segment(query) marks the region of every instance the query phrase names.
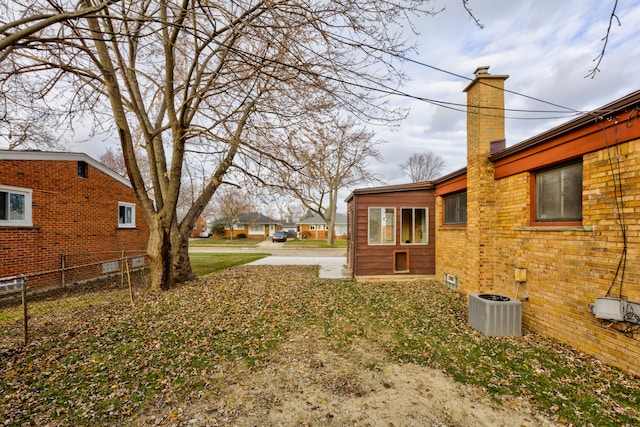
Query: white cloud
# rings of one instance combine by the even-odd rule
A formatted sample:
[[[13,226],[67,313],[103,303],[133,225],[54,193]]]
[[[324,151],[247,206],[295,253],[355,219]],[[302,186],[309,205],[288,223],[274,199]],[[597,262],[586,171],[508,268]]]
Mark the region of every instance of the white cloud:
[[[581,111],[597,108],[640,88],[635,78],[640,70],[640,31],[640,4],[632,0],[619,0],[616,14],[621,22],[621,26],[614,20],[600,71],[593,79],[585,77],[595,65],[593,61],[601,51],[614,1],[586,0],[545,0],[508,2],[501,0],[473,0],[468,4],[485,28],[480,30],[462,7],[462,1],[441,1],[435,5],[446,5],[446,10],[434,17],[424,17],[417,25],[420,35],[414,39],[420,51],[415,60],[471,79],[477,66],[490,65],[492,74],[509,74],[505,89]],[[413,153],[431,150],[442,156],[446,162],[445,174],[466,165],[466,114],[411,99],[397,97],[392,102],[412,109],[400,128],[393,132],[380,128],[375,129],[379,137],[387,141],[382,150],[385,163],[378,168],[389,183],[407,182],[408,178],[397,167]],[[449,102],[466,103],[466,96],[462,91],[468,80],[408,62],[405,70],[412,80],[402,90],[413,95]],[[572,119],[566,115],[563,119],[529,120],[506,119],[506,142],[511,145]],[[507,93],[505,97],[506,109],[552,110],[556,107]],[[506,112],[507,117],[532,117],[533,114]],[[541,112],[544,117],[560,115]]]

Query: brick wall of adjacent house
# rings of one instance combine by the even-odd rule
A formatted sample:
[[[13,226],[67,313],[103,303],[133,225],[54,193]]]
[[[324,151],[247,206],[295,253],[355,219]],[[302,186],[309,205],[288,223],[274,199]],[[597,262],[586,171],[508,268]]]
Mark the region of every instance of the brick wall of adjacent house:
[[[58,270],[61,265],[61,254],[68,254],[68,262],[88,264],[97,260],[112,258],[122,251],[136,251],[144,253],[149,235],[148,227],[140,209],[136,209],[135,229],[118,228],[118,202],[137,203],[132,189],[112,177],[88,164],[88,178],[78,177],[76,161],[12,160],[0,160],[0,184],[32,190],[32,227],[0,227],[0,247],[2,254],[0,265],[0,277],[37,273]],[[60,274],[56,273],[49,279],[54,280]],[[29,281],[32,286],[37,282]]]

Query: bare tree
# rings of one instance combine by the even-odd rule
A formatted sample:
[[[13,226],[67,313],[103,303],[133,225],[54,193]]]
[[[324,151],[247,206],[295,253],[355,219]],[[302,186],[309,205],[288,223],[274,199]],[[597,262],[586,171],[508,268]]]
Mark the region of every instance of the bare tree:
[[[401,167],[414,183],[428,181],[432,180],[439,176],[443,169],[445,164],[444,159],[431,151],[427,151],[422,153],[413,153],[401,166]]]
[[[236,188],[232,187],[226,187],[218,191],[212,204],[212,211],[218,218],[218,220],[222,220],[224,224],[231,232],[230,238],[234,239],[234,226],[239,220],[239,216],[243,214],[248,214],[253,208],[253,204],[247,194],[242,192]]]
[[[374,134],[362,126],[357,126],[353,119],[334,118],[323,122],[317,122],[314,126],[297,133],[290,135],[289,139],[293,146],[290,150],[293,154],[295,167],[281,173],[282,186],[292,193],[308,209],[317,214],[324,220],[328,227],[327,243],[332,246],[335,236],[335,221],[339,189],[353,186],[360,183],[378,180],[368,168],[368,163],[373,160],[379,160],[380,154],[377,147],[381,142],[374,140]],[[294,148],[298,144],[302,148]]]
[[[124,177],[127,177],[127,171],[125,162],[124,158],[121,153],[122,152],[117,152],[111,148],[108,148],[104,153],[99,156],[98,160],[103,164],[118,174]]]
[[[390,2],[386,0],[311,2],[253,0],[206,2],[191,0],[150,0],[146,2],[81,0],[0,0],[0,32],[4,37],[0,49],[0,96],[4,102],[18,102],[20,95],[62,114],[69,123],[91,115],[99,126],[111,124],[119,139],[129,178],[150,229],[149,252],[152,290],[168,289],[173,283],[194,277],[188,262],[188,236],[192,225],[230,171],[239,168],[252,175],[256,171],[247,166],[274,161],[282,155],[273,138],[285,128],[301,124],[306,111],[319,109],[328,98],[340,104],[341,108],[368,120],[393,120],[401,118],[386,108],[384,102],[360,82],[388,87],[403,80],[396,59],[409,49],[397,35],[399,25],[420,12],[428,0]],[[208,168],[208,178],[184,218],[178,222],[176,210],[183,180],[184,166],[188,156],[207,155],[214,159]],[[136,156],[137,145],[144,147],[145,157]],[[144,169],[150,171],[150,184],[145,183]],[[374,52],[366,47],[374,45],[381,49]]]

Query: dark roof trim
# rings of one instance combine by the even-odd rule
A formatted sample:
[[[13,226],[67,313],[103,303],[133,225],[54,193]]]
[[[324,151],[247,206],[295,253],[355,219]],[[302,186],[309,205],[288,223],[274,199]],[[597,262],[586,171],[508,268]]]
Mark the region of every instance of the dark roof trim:
[[[464,167],[439,178],[433,182],[436,185],[440,184],[453,178],[466,174],[468,168]]]
[[[430,189],[434,188],[434,183],[430,181],[424,182],[403,184],[375,187],[355,189],[345,200],[347,202],[352,199],[355,195],[368,194],[376,194],[396,192],[402,192],[419,190]]]
[[[598,119],[602,119],[623,112],[632,110],[640,106],[640,90],[629,94],[598,109],[590,112],[579,117],[512,146],[508,147],[489,156],[489,160],[493,162],[552,139],[572,131]],[[436,183],[442,180],[440,178]]]

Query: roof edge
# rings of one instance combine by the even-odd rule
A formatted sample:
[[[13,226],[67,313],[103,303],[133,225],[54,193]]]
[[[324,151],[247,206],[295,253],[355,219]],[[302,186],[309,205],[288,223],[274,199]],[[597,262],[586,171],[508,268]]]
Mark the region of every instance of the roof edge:
[[[52,152],[33,150],[0,150],[0,160],[27,160],[50,161],[84,161],[104,173],[110,176],[128,187],[132,188],[130,181],[126,178],[118,174],[114,171],[103,164],[84,153],[70,152]]]
[[[623,112],[631,107],[640,105],[640,89],[623,97],[609,103],[597,109],[591,111],[577,118],[541,133],[490,155],[488,159],[493,162],[529,148],[536,145],[570,132],[585,125],[589,122]]]

